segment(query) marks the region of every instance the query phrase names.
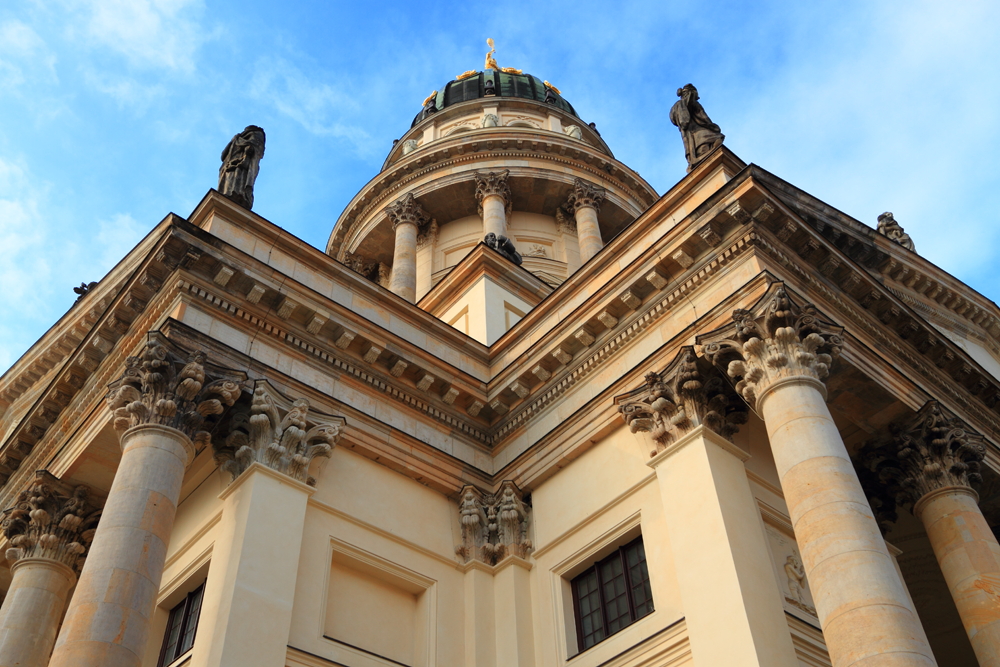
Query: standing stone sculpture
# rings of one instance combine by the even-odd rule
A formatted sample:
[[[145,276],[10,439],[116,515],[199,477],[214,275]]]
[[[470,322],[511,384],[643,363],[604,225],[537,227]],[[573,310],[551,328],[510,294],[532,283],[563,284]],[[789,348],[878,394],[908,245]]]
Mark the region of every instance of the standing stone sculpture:
[[[725,137],[721,132],[719,126],[713,123],[700,103],[697,89],[690,83],[677,90],[677,96],[682,98],[671,107],[669,116],[672,123],[679,128],[683,142],[689,171],[706,156],[723,143]]]
[[[248,209],[251,209],[254,201],[253,190],[254,184],[259,171],[259,163],[265,153],[265,133],[263,129],[252,124],[235,136],[227,145],[221,155],[222,164],[220,168],[218,190],[222,194]]]
[[[517,251],[514,245],[510,239],[503,235],[497,235],[491,232],[486,235],[484,239],[484,244],[496,251],[519,267],[522,263],[522,257]]]
[[[915,252],[915,246],[910,237],[894,218],[893,213],[889,212],[885,212],[877,217],[877,231],[903,247]]]

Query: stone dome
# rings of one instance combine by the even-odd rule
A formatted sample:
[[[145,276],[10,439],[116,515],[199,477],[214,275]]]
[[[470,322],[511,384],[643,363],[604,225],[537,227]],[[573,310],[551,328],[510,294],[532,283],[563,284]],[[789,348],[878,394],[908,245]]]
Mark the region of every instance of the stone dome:
[[[578,117],[572,105],[550,86],[546,86],[544,81],[530,74],[515,74],[488,69],[449,82],[437,90],[436,95],[432,96],[413,120],[411,127],[416,126],[431,115],[452,105],[470,100],[494,96],[502,98],[520,98],[551,104],[572,115]]]

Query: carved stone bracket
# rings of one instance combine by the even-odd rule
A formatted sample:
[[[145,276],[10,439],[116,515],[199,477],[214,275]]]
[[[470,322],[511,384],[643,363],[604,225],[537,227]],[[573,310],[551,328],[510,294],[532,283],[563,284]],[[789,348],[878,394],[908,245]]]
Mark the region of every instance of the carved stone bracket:
[[[925,404],[914,416],[890,425],[891,438],[867,442],[855,456],[863,487],[884,531],[896,520],[896,506],[901,505],[911,508],[925,495],[941,488],[952,486],[975,487],[982,481],[981,466],[986,451],[983,438],[968,428],[964,422],[935,400]]]
[[[504,201],[506,214],[509,216],[512,211],[512,195],[508,184],[509,170],[502,170],[498,172],[475,173],[476,187],[475,195],[478,202],[478,213],[481,218],[483,214],[482,203],[484,198],[489,195],[500,196]]]
[[[431,218],[415,198],[412,192],[406,194],[392,204],[386,207],[385,212],[392,224],[394,231],[399,224],[408,223],[413,224],[419,228],[429,222]]]
[[[62,482],[47,471],[38,470],[26,489],[19,494],[13,507],[4,511],[2,528],[12,547],[6,551],[6,559],[12,563],[25,558],[44,558],[59,562],[78,572],[82,565],[83,557],[95,533],[101,510],[90,498],[89,487],[81,485],[73,487]]]
[[[496,494],[487,494],[470,485],[462,488],[459,512],[463,542],[456,547],[456,553],[466,562],[476,560],[493,565],[510,555],[526,558],[532,549],[532,543],[527,537],[530,507],[524,500],[521,492],[513,481],[505,480]]]
[[[242,390],[240,384],[246,376],[241,373],[208,365],[204,351],[195,351],[188,356],[186,361],[176,352],[168,348],[168,341],[157,332],[149,333],[146,344],[139,355],[127,359],[125,372],[113,385],[106,401],[114,416],[113,424],[120,437],[127,429],[144,424],[157,424],[179,430],[194,442],[207,442],[210,436],[205,428],[218,419],[240,397]]]
[[[672,442],[679,439],[700,424],[729,440],[748,419],[748,408],[729,383],[711,363],[697,357],[692,346],[684,346],[662,373],[652,372],[646,375],[646,386],[615,398],[619,412],[632,432],[650,432],[656,444],[651,457],[662,451]]]
[[[810,304],[799,306],[792,301],[781,282],[774,282],[761,300],[749,310],[737,309],[733,314],[733,323],[715,331],[697,337],[697,343],[702,346],[703,355],[737,381],[736,389],[751,406],[777,380],[789,377],[804,376],[823,381],[828,374],[830,366],[842,349],[841,328],[821,320],[814,306]]]
[[[599,211],[600,207],[606,198],[606,189],[593,185],[582,179],[578,178],[574,182],[574,186],[564,206],[570,213],[575,214],[578,209],[584,207],[589,207]]]
[[[315,487],[316,480],[308,475],[310,465],[315,457],[328,457],[341,436],[345,423],[343,418],[320,414],[310,410],[309,401],[303,398],[291,401],[280,394],[265,381],[258,381],[255,387],[251,405],[247,411],[238,411],[231,419],[230,432],[222,444],[214,443],[216,460],[222,469],[230,474],[233,481],[255,462]]]

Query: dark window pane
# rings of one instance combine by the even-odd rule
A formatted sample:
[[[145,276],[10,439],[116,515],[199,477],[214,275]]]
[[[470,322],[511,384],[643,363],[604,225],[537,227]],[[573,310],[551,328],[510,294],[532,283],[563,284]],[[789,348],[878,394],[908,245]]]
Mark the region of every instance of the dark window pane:
[[[601,563],[600,568],[608,630],[612,634],[631,623],[628,601],[627,585],[620,555],[617,552]]]
[[[653,604],[643,543],[639,541],[627,547],[625,551],[628,568],[628,574],[636,619],[640,618],[653,611]]]
[[[189,595],[188,600],[188,606],[184,626],[184,630],[178,651],[178,655],[182,654],[192,648],[194,641],[203,595],[203,586],[198,589]]]
[[[183,602],[172,610],[168,622],[168,629],[165,641],[165,645],[163,663],[166,664],[172,661],[176,658],[176,651],[182,628],[184,607],[184,602]]]

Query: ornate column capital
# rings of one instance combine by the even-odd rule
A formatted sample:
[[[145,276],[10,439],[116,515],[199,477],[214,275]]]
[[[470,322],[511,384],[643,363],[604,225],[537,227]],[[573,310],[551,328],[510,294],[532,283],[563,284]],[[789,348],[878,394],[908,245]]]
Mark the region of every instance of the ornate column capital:
[[[149,333],[146,344],[139,355],[127,359],[125,372],[112,386],[106,400],[114,418],[113,424],[120,437],[130,428],[147,424],[155,424],[179,430],[193,442],[207,442],[210,436],[205,427],[217,420],[240,397],[242,390],[240,383],[245,377],[242,373],[213,366],[207,363],[205,352],[195,351],[184,360],[181,355],[168,347],[169,342],[158,333]]]
[[[399,224],[409,223],[415,225],[418,229],[423,225],[429,222],[431,218],[416,200],[412,192],[406,194],[392,204],[386,207],[385,212],[392,224],[393,230],[395,230]]]
[[[316,457],[328,457],[340,438],[346,422],[343,418],[326,415],[311,410],[307,399],[301,398],[294,401],[280,394],[265,381],[257,381],[254,391],[252,403],[248,410],[235,413],[229,423],[230,433],[222,443],[213,443],[216,460],[222,469],[231,475],[234,482],[253,462],[258,462],[274,470],[311,486],[316,486],[316,480],[308,475],[310,465]]]
[[[684,346],[663,371],[647,373],[645,386],[615,398],[619,412],[632,432],[650,432],[657,448],[649,454],[654,456],[701,424],[729,440],[748,419],[748,407],[718,370],[708,361],[696,356],[693,346]]]
[[[52,560],[67,566],[74,572],[79,572],[83,562],[83,556],[94,536],[101,510],[90,498],[90,489],[83,485],[73,487],[62,482],[47,471],[39,470],[25,490],[21,491],[12,507],[5,510],[2,525],[3,532],[13,546],[6,551],[6,558],[13,564],[22,559],[37,558]]]
[[[475,195],[478,203],[478,214],[482,217],[483,213],[482,202],[485,197],[492,195],[501,197],[504,202],[505,212],[509,216],[512,210],[512,195],[508,184],[509,170],[504,169],[498,172],[475,173],[476,187]]]
[[[856,458],[864,473],[858,475],[884,530],[896,519],[895,508],[900,504],[912,509],[921,499],[933,492],[946,487],[963,487],[971,489],[982,481],[980,467],[986,453],[982,436],[970,430],[964,422],[935,400],[927,402],[915,415],[890,425],[890,438],[868,442],[860,449]]]
[[[719,368],[726,368],[728,375],[737,381],[736,390],[753,406],[780,380],[795,378],[808,378],[818,383],[827,377],[830,366],[842,349],[841,328],[820,320],[816,308],[810,304],[799,306],[793,302],[781,282],[774,282],[759,302],[749,310],[741,309],[734,310],[732,323],[715,331],[697,337],[696,342],[702,346],[702,354]]]
[[[512,480],[504,480],[496,494],[486,494],[471,484],[462,488],[459,504],[459,517],[462,531],[463,543],[456,547],[456,553],[466,562],[476,560],[493,565],[510,555],[526,558],[532,549],[532,543],[527,537],[530,507],[523,499],[523,494]]]
[[[565,207],[570,212],[575,215],[576,211],[583,207],[589,207],[598,212],[606,197],[606,189],[593,185],[582,179],[575,179],[573,188],[566,202]]]

